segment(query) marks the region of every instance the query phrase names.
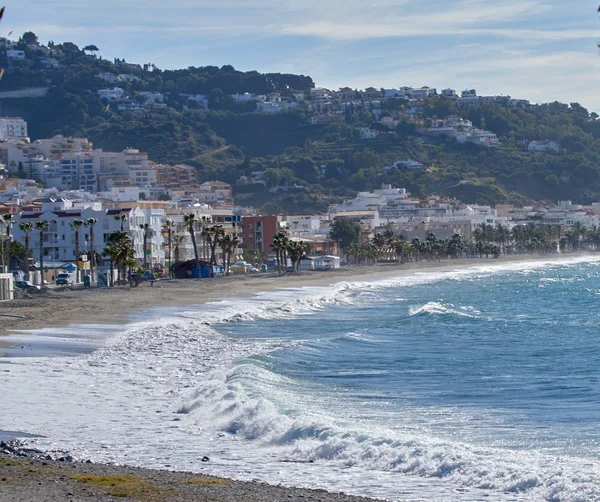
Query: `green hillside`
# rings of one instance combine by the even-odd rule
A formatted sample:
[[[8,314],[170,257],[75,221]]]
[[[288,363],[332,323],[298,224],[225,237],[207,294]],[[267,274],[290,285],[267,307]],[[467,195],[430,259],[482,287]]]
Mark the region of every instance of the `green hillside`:
[[[240,72],[229,66],[193,67],[165,72],[151,65],[138,66],[119,61],[99,60],[92,45],[83,50],[70,43],[48,46],[52,52],[49,56],[27,34],[17,47],[26,51],[26,61],[2,61],[5,52],[0,50],[0,66],[6,68],[0,92],[38,87],[49,87],[44,98],[1,99],[1,114],[25,117],[33,140],[58,134],[89,137],[97,148],[116,151],[130,146],[148,152],[152,161],[189,164],[197,167],[201,180],[219,179],[232,183],[240,200],[268,211],[318,211],[356,191],[377,188],[384,182],[403,187],[418,196],[434,193],[455,197],[467,202],[524,204],[531,201],[569,199],[583,203],[600,201],[600,120],[578,104],[551,103],[524,108],[511,107],[501,103],[483,103],[477,107],[457,108],[453,101],[437,97],[427,98],[416,115],[406,115],[409,103],[395,98],[384,104],[383,117],[399,115],[402,119],[394,131],[387,132],[376,122],[368,103],[346,110],[346,122],[316,127],[310,124],[310,113],[302,109],[272,114],[255,113],[255,102],[235,103],[231,93],[277,94],[287,96],[314,88],[311,77],[276,73]],[[502,146],[492,148],[421,135],[417,128],[454,114],[470,120],[474,126],[496,133]],[[142,112],[121,112],[100,100],[97,90],[115,86],[122,87],[133,101],[143,103],[140,91],[164,93],[166,107],[151,107]],[[530,152],[526,147],[531,140],[553,140],[562,146],[556,152]],[[386,173],[382,168],[402,159],[421,162],[425,169],[393,169]],[[358,127],[380,128],[381,136],[370,140],[358,140]],[[204,94],[210,99],[208,111],[181,94]],[[136,77],[110,85],[96,76],[100,73]],[[250,184],[254,173],[262,171],[265,185]],[[54,57],[61,66],[47,69],[44,58]]]

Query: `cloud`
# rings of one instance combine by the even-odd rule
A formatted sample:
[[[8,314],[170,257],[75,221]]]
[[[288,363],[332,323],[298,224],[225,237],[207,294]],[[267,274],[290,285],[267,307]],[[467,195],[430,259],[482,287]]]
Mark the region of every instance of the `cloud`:
[[[599,35],[596,7],[589,2],[568,2],[556,0],[370,0],[172,0],[168,3],[156,0],[80,0],[67,6],[63,0],[22,0],[8,8],[1,30],[19,33],[31,30],[38,34],[41,40],[72,41],[80,45],[93,43],[101,47],[104,58],[123,57],[130,61],[152,61],[163,68],[229,64],[247,70],[296,72],[311,75],[318,84],[332,87],[347,85],[351,87],[417,85],[458,88],[476,87],[484,93],[504,93],[539,101],[558,99],[577,101],[600,110],[600,101],[590,83],[598,81],[600,57],[595,46]]]

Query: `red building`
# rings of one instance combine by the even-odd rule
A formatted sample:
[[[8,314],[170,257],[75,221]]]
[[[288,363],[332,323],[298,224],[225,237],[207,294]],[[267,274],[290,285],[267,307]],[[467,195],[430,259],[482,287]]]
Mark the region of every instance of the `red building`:
[[[270,246],[276,233],[280,230],[281,217],[272,215],[262,216],[244,216],[241,223],[241,233],[244,245],[252,247],[257,250],[261,250],[266,253],[270,253],[272,251]]]

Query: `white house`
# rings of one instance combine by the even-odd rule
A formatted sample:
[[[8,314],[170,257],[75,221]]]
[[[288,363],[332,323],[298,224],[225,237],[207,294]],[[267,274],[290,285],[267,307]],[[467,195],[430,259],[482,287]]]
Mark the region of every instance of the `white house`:
[[[8,59],[13,60],[18,60],[20,61],[25,60],[25,53],[23,50],[9,49],[7,50],[6,51],[6,55]]]
[[[390,89],[384,89],[384,94],[383,99],[386,100],[394,98],[406,98],[407,94],[405,90],[403,89],[398,89],[392,88]]]
[[[441,93],[442,97],[451,98],[453,99],[458,97],[457,92],[453,89],[448,88],[441,91]]]
[[[24,119],[17,117],[0,117],[0,140],[21,140],[28,139],[27,123]]]
[[[241,94],[240,93],[236,93],[232,95],[233,100],[238,103],[251,101],[256,99],[253,95],[249,93],[245,93]]]
[[[134,100],[125,100],[118,103],[117,106],[118,111],[141,112],[145,111],[145,105]]]
[[[310,90],[311,98],[313,100],[322,101],[326,101],[329,97],[330,92],[327,88],[318,87]]]
[[[144,97],[145,100],[148,104],[148,102],[157,103],[163,103],[165,97],[163,93],[144,91],[143,91],[139,93],[139,94]]]
[[[531,141],[528,146],[528,150],[533,151],[544,152],[550,150],[555,151],[559,151],[561,147],[558,143],[551,141]]]
[[[479,105],[479,95],[478,97],[475,89],[471,89],[469,90],[465,90],[461,92],[461,97],[457,99],[457,105]]]
[[[118,100],[123,97],[125,93],[124,89],[117,87],[112,88],[114,89],[102,89],[98,90],[98,92],[100,99],[109,101]]]
[[[436,94],[436,92],[437,92],[435,88],[430,88],[426,86],[425,86],[421,88],[413,88],[410,94],[411,97],[417,99],[424,99],[432,95]]]
[[[379,132],[368,127],[360,127],[359,130],[360,138],[364,140],[371,139],[375,139]]]

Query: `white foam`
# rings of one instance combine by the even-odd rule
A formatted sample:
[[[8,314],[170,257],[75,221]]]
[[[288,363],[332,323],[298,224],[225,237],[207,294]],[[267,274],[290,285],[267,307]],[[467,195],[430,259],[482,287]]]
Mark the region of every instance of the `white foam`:
[[[256,364],[245,364],[243,359],[304,342],[301,332],[294,340],[232,340],[214,329],[218,323],[294,317],[310,314],[336,304],[360,304],[375,300],[364,291],[425,284],[443,280],[462,280],[511,271],[526,273],[544,267],[572,266],[593,260],[580,259],[492,265],[447,272],[434,271],[390,279],[342,283],[327,287],[283,290],[259,295],[254,299],[232,299],[163,316],[160,310],[150,311],[150,321],[134,324],[91,354],[75,358],[11,359],[0,383],[3,402],[20,404],[2,409],[1,427],[45,434],[48,438],[35,441],[43,448],[66,448],[81,458],[149,466],[208,471],[249,480],[256,477],[270,482],[328,488],[366,495],[411,500],[478,500],[491,493],[495,500],[550,500],[570,502],[600,499],[599,464],[592,460],[538,455],[533,452],[474,447],[466,440],[438,439],[421,427],[419,415],[404,415],[401,426],[385,428],[380,414],[371,421],[366,418],[374,411],[362,408],[339,389],[302,385]],[[475,318],[479,313],[467,307],[433,302],[411,308],[411,315],[455,315]],[[365,334],[349,333],[344,336],[356,342],[369,341]],[[421,413],[440,413],[443,420],[457,411],[436,409]],[[313,460],[315,464],[293,463],[280,466],[283,459],[299,461]],[[206,453],[213,459],[208,467],[197,460]]]

